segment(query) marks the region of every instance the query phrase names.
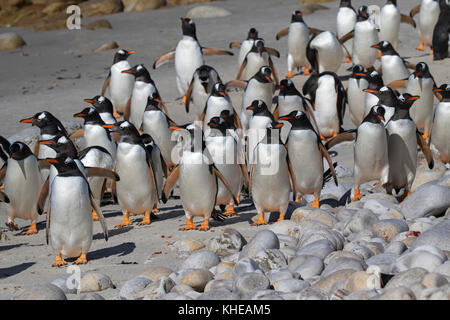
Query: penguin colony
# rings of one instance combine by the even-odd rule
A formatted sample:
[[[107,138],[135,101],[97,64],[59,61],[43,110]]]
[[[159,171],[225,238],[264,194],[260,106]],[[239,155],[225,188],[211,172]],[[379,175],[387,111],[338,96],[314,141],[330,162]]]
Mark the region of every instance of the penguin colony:
[[[18,230],[15,218],[31,220],[26,235],[37,234],[36,222],[39,214],[46,214],[46,239],[55,251],[54,267],[66,265],[64,258],[77,258],[74,264],[85,264],[92,239],[93,221],[99,221],[108,241],[108,229],[100,205],[108,195],[121,207],[123,218],[116,228],[131,225],[130,215],[145,215],[138,225],[147,225],[157,216],[159,202],[167,202],[175,186],[179,187],[180,200],[185,212],[186,224],[180,230],[208,230],[211,217],[219,221],[236,214],[235,208],[243,198],[252,199],[258,214],[254,226],[267,224],[264,213],[279,212],[279,221],[284,219],[290,199],[299,203],[303,195],[314,195],[312,206],[318,208],[321,188],[332,177],[338,185],[335,166],[327,150],[344,141],[354,141],[354,186],[349,202],[361,199],[360,185],[374,180],[402,200],[408,196],[416,173],[418,147],[424,154],[430,169],[435,161],[450,162],[450,84],[436,84],[426,62],[413,65],[398,55],[400,22],[405,22],[418,29],[419,51],[429,46],[435,60],[448,58],[450,2],[445,0],[424,0],[407,15],[400,13],[395,0],[388,0],[382,8],[362,6],[355,11],[350,0],[341,0],[336,20],[338,34],[308,26],[299,10],[293,11],[290,25],[276,34],[276,41],[287,35],[288,48],[287,63],[288,74],[280,81],[272,59],[281,57],[276,49],[267,47],[255,28],[250,29],[244,42],[231,42],[228,47],[239,49],[236,79],[224,83],[213,66],[205,65],[204,55],[234,55],[229,51],[201,46],[196,35],[196,24],[190,18],[181,18],[182,36],[175,49],[156,59],[152,68],[158,68],[171,59],[175,60],[176,85],[186,112],[193,115],[195,122],[181,125],[172,120],[148,69],[142,64],[130,65],[128,58],[136,51],[121,49],[116,52],[107,78],[99,95],[84,100],[89,106],[72,116],[84,120],[83,128],[69,135],[62,123],[49,112],[42,111],[19,122],[39,127],[41,133],[33,150],[21,141],[12,142],[0,136],[0,156],[5,163],[0,171],[1,187],[0,200],[5,203],[9,229]],[[242,88],[242,104],[239,113],[227,93],[232,87]],[[347,105],[355,128],[348,130],[341,128]],[[352,63],[346,81],[335,73],[343,63]],[[300,91],[291,79],[298,75],[309,76]],[[75,138],[83,138],[85,149],[79,150]],[[194,224],[195,215],[204,218],[200,226]],[[417,14],[419,18],[417,24],[412,18]],[[435,149],[435,160],[430,148]],[[294,74],[296,68],[303,73]]]

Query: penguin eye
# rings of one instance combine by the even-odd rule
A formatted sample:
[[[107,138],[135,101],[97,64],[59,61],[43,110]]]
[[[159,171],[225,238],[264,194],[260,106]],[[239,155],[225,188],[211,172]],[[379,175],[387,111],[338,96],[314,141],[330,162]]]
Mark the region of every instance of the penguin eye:
[[[58,143],[63,144],[67,143],[68,141],[68,139],[66,137],[62,136],[62,137],[58,139]]]

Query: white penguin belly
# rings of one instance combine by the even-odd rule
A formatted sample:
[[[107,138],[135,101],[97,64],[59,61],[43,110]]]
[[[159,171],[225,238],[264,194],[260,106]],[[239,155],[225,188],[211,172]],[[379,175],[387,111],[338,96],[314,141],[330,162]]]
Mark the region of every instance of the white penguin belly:
[[[342,37],[353,30],[355,26],[356,20],[357,22],[356,14],[351,8],[343,7],[339,8],[336,20],[337,24],[337,32],[338,38]],[[353,39],[349,39],[344,45],[346,47],[350,54],[352,54]]]
[[[416,124],[419,130],[428,132],[431,128],[431,124],[433,115],[433,105],[434,99],[433,88],[434,84],[432,78],[415,78],[412,74],[408,80],[406,91],[412,95],[417,95],[421,98],[414,102],[414,103],[410,109],[410,115]]]
[[[272,88],[272,83],[261,83],[256,80],[250,80],[248,83],[243,95],[242,105],[240,115],[240,119],[244,130],[248,129],[249,121],[253,112],[247,109],[251,104],[254,100],[261,100],[265,102],[268,108],[272,113],[272,95],[273,97]]]
[[[84,179],[80,177],[63,177],[57,176],[52,183],[50,196],[51,208],[50,239],[52,248],[58,253],[62,253],[63,256],[70,257],[76,257],[83,253],[88,253],[92,241],[93,225],[91,211],[91,207],[88,190],[88,186]]]
[[[439,151],[441,160],[448,163],[450,162],[450,111],[450,102],[441,102],[437,105],[435,113],[434,124],[432,133],[431,142],[435,147]]]
[[[388,150],[386,130],[383,125],[365,122],[358,127],[357,139],[354,146],[354,173],[355,185],[359,186],[360,184],[374,180],[379,180],[382,184],[387,182],[389,171]]]
[[[206,102],[209,96],[209,95],[205,90],[203,86],[201,85],[200,80],[196,80],[194,83],[193,87],[192,96],[192,103],[189,107],[193,110],[189,113],[193,113],[194,117],[193,118],[197,120],[205,109]]]
[[[140,81],[136,81],[135,84],[132,95],[130,109],[130,115],[129,120],[138,130],[141,126],[142,122],[142,117],[146,107],[149,95],[153,95],[155,91],[155,87],[151,84]]]
[[[147,212],[151,212],[155,201],[156,191],[154,183],[151,177],[150,169],[147,164],[145,151],[141,146],[122,142],[118,146],[116,165],[116,171],[120,177],[120,181],[116,182],[118,200],[121,207],[124,212],[128,212],[134,214],[139,214]]]
[[[116,148],[115,141],[111,138],[109,138],[106,130],[99,125],[86,124],[84,127],[84,131],[85,147],[98,146],[104,147],[111,155],[115,160],[116,152]]]
[[[201,49],[197,41],[196,42],[193,38],[184,36],[179,42],[176,48],[175,55],[175,65],[177,84],[178,89],[180,94],[184,96],[187,91],[193,76],[195,70],[203,64],[203,58]]]
[[[310,46],[318,51],[319,73],[326,71],[337,72],[342,63],[343,55],[343,50],[335,35],[328,31],[320,33],[313,41],[312,39]]]
[[[42,182],[37,161],[34,156],[30,156],[22,160],[17,161],[11,158],[7,162],[7,168],[4,180],[5,189],[4,190],[5,194],[9,197],[10,203],[5,205],[7,209],[7,216],[12,219],[15,217],[28,220],[37,220],[37,211],[36,207]]]
[[[107,112],[101,112],[103,113],[99,113],[99,114],[101,118],[105,124],[112,124],[116,123],[116,120],[111,113]]]
[[[322,188],[323,182],[323,166],[322,155],[318,146],[317,135],[310,130],[291,130],[289,137],[289,146],[288,153],[296,179],[296,191],[305,194],[313,194],[318,197]]]
[[[40,159],[51,158],[55,158],[57,154],[53,149],[45,145],[41,145],[39,146],[38,157]],[[40,170],[41,178],[42,176],[42,181],[46,180],[49,174],[49,169],[44,168]],[[40,136],[39,140],[47,140],[51,139],[55,136],[53,135],[49,135],[45,134]]]
[[[248,148],[247,152],[248,156],[248,160],[250,164],[258,161],[255,154],[255,148],[260,141],[263,140],[266,134],[266,130],[267,126],[271,123],[271,118],[264,116],[252,116],[249,123],[248,138]]]
[[[369,93],[365,93],[365,106],[364,117],[369,113],[371,108],[378,103],[379,99],[378,97],[373,94]]]
[[[295,22],[297,23],[291,23],[289,27],[288,40],[288,51],[292,58],[295,65],[298,66],[302,66],[309,67],[309,63],[306,57],[306,49],[309,39],[309,30],[307,26],[303,23]]]
[[[118,62],[111,67],[111,75],[109,87],[111,97],[111,101],[114,107],[118,111],[123,112],[126,105],[132,93],[134,82],[134,75],[122,73],[123,70],[127,70],[131,68],[130,64],[125,60],[122,61]]]
[[[94,148],[89,151],[81,161],[84,167],[96,167],[108,169],[112,170],[114,166],[113,160],[111,156],[97,149]],[[93,194],[95,200],[100,204],[102,190],[105,179],[104,177],[88,177],[87,179]]]
[[[380,28],[379,37],[380,41],[389,41],[395,49],[397,49],[398,43],[398,38],[400,26],[400,11],[395,5],[391,4],[387,4],[381,9],[380,16]]]
[[[251,49],[253,45],[254,40],[250,39],[251,40],[244,40],[241,44],[241,46],[238,57],[238,71],[246,56]]]
[[[374,25],[370,21],[366,20],[367,21],[357,22],[355,26],[354,39],[353,44],[352,59],[354,64],[361,64],[365,69],[369,68],[373,66],[378,56],[378,50],[370,47],[373,45],[379,43],[378,33]]]
[[[357,126],[363,121],[365,113],[365,107],[366,93],[362,91],[368,88],[368,82],[364,79],[360,79],[350,78],[348,81],[348,88],[347,90],[348,102],[351,119],[354,125]]]
[[[287,115],[293,111],[303,110],[303,104],[302,99],[300,96],[294,95],[289,95],[285,96],[278,96],[278,105],[279,117]]]
[[[334,78],[330,76],[326,75],[320,78],[318,82],[319,82],[318,87],[316,91],[315,112],[315,116],[320,133],[326,137],[330,136],[334,133],[339,133],[339,121],[337,113],[337,94],[335,89]]]
[[[432,40],[434,28],[438,20],[439,14],[440,12],[439,3],[433,0],[422,0],[421,7],[419,13],[419,19],[418,23],[419,35],[420,39],[424,42],[425,45],[432,46]]]
[[[382,75],[383,81],[386,85],[392,82],[392,81],[406,79],[408,78],[410,74],[408,70],[399,56],[395,55],[384,55],[381,57]]]
[[[205,131],[205,135],[208,135],[207,132],[209,128],[207,124],[209,124],[208,123],[212,117],[220,117],[221,112],[224,110],[228,110],[230,112],[230,116],[234,114],[234,110],[230,100],[229,98],[210,96],[207,102],[205,116],[203,123],[203,130]]]

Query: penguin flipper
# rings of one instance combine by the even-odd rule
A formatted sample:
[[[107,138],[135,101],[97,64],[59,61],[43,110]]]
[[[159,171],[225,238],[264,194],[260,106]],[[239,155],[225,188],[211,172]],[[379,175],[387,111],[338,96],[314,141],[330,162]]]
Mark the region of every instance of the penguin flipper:
[[[242,123],[241,123],[239,115],[238,116],[237,112],[234,112],[233,115],[234,121],[236,125],[237,130],[238,129],[242,129]]]
[[[3,181],[4,178],[6,173],[7,167],[7,162],[5,162],[0,170],[0,181]]]
[[[231,194],[233,198],[234,203],[237,204],[238,204],[238,202],[235,195],[233,193],[231,188],[229,184],[226,180],[225,178],[215,166],[214,163],[212,166],[213,170],[218,178],[220,179],[226,188]]]
[[[35,143],[33,151],[34,155],[37,157],[39,153],[40,143],[40,139],[38,138]]]
[[[7,203],[10,203],[10,199],[8,197],[4,192],[0,191],[0,201]]]
[[[349,32],[339,39],[338,40],[341,45],[345,43],[347,41],[354,37],[354,30],[353,30]]]
[[[85,167],[86,171],[86,176],[89,177],[95,176],[99,177],[103,177],[108,178],[115,181],[120,181],[120,178],[118,174],[113,171],[109,169],[98,167]]]
[[[429,146],[426,143],[420,132],[417,130],[416,129],[416,134],[417,142],[419,145],[421,149],[424,154],[428,164],[429,169],[433,169],[434,165],[434,162],[431,150]]]
[[[49,178],[48,176],[46,180],[44,183],[41,188],[41,189],[37,203],[37,210],[40,215],[43,213],[43,209],[45,205],[46,200],[49,193]]]
[[[172,171],[168,177],[167,178],[164,187],[163,186],[162,199],[163,203],[166,203],[170,194],[171,191],[177,181],[179,177],[180,172],[180,168],[178,164]]]
[[[51,202],[49,201],[47,214],[46,217],[46,243],[48,246],[49,242],[49,235],[51,219]]]
[[[165,63],[172,59],[174,59],[175,55],[175,50],[173,50],[161,56],[154,61],[153,65],[153,69],[155,69],[159,67]]]
[[[410,69],[413,69],[414,70],[416,66],[416,65],[408,61],[404,60],[403,60],[406,67]]]
[[[406,87],[408,80],[406,79],[402,79],[404,80],[395,80],[388,84],[386,85],[389,87],[393,89],[400,88],[406,88]]]
[[[347,131],[339,134],[327,142],[326,141],[325,148],[328,150],[332,148],[334,146],[342,142],[355,140],[355,137],[356,129],[351,130]]]
[[[309,34],[312,35],[316,35],[324,31],[316,28],[309,27]]]
[[[131,95],[127,102],[125,106],[123,116],[124,120],[128,121],[130,116],[131,110]]]
[[[246,163],[241,163],[240,166],[241,171],[243,176],[244,181],[244,185],[248,190],[249,186],[249,177],[247,168],[245,164]]]
[[[105,93],[110,84],[111,74],[112,73],[109,73],[103,85],[101,93],[102,96],[106,94]]]
[[[333,163],[329,154],[327,150],[320,140],[319,143],[319,149],[321,150],[323,157],[327,160],[329,167],[330,170],[333,176],[334,181],[336,186],[338,186],[338,182],[336,174]]]
[[[251,164],[250,170],[249,181],[249,196],[251,196],[252,188],[253,177],[254,171],[254,164]]]
[[[276,86],[279,82],[278,75],[277,76],[277,71],[274,64],[272,60],[269,55],[269,65],[272,70],[272,72],[275,82]]]
[[[278,121],[279,117],[279,109],[278,104],[277,104],[273,112],[273,116],[275,121]]]
[[[79,129],[72,133],[69,137],[69,139],[73,140],[73,139],[82,137],[84,134],[84,129],[80,128],[82,129]]]
[[[409,14],[412,19],[416,14],[420,12],[421,5],[420,4],[416,6],[411,9],[410,14]]]
[[[241,46],[241,42],[230,42],[229,45],[230,50],[232,48],[240,48]]]
[[[90,202],[92,207],[95,211],[97,214],[104,234],[105,240],[106,241],[108,241],[108,231],[106,222],[103,214],[100,207],[93,197],[92,193],[90,192],[89,191]]]
[[[168,110],[164,102],[162,100],[158,103],[158,107],[165,113],[166,117],[168,117]]]
[[[266,50],[268,54],[272,56],[277,56],[275,57],[280,58],[280,54],[279,51],[273,48],[269,47],[265,47]]]
[[[401,14],[401,18],[400,22],[402,23],[406,23],[409,24],[415,28],[416,28],[416,24],[413,18],[410,16],[403,14]]]
[[[292,183],[293,198],[294,202],[297,194],[296,187],[296,179],[295,172],[294,172],[292,164],[289,158],[289,156],[287,156],[288,169],[289,171],[292,182]],[[287,150],[287,147],[286,148]]]
[[[0,148],[0,157],[6,162],[8,158],[10,155],[10,142],[5,138],[1,136],[0,137],[0,144],[2,148]]]
[[[281,30],[276,34],[276,40],[278,40],[287,35],[288,35],[289,31],[289,28],[285,28]]]
[[[242,73],[246,67],[247,63],[247,58],[245,58],[240,67],[238,71],[238,73],[236,77],[237,80],[240,80],[241,78]]]
[[[48,169],[50,168],[50,164],[44,159],[39,159],[38,162],[39,169]]]
[[[245,89],[247,85],[247,82],[242,80],[229,80],[225,85],[226,89],[227,89],[231,87],[237,87]]]
[[[194,83],[194,79],[192,79],[188,89],[186,93],[186,100],[185,107],[186,113],[189,113],[189,108],[191,100],[191,97],[193,89]]]
[[[235,53],[226,50],[215,48],[204,48],[203,46],[202,51],[204,55],[228,55],[233,56],[234,54]]]

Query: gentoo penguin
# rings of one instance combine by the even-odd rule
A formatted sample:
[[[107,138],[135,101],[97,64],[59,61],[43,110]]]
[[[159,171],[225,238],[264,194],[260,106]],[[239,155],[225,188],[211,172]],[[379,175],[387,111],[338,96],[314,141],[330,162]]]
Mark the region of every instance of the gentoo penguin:
[[[400,22],[410,23],[415,29],[416,25],[414,21],[410,16],[408,16],[400,13],[400,11],[397,6],[397,0],[387,0],[386,4],[381,8],[379,19],[380,29],[379,33],[379,37],[380,41],[386,41],[390,42],[395,50],[399,49],[398,48],[398,42],[400,26]]]
[[[324,72],[317,75],[312,75],[305,84],[303,88],[303,94],[309,94],[312,100],[315,111],[314,112],[315,119],[317,123],[321,139],[327,139],[336,136],[341,130],[342,125],[345,112],[345,106],[347,102],[346,93],[342,83],[334,72]]]
[[[353,66],[352,71],[352,75],[348,80],[347,97],[351,120],[356,127],[360,125],[364,118],[365,114],[365,106],[366,94],[363,90],[369,88],[369,83],[366,78],[367,76],[363,67],[363,66],[357,64]]]
[[[408,79],[406,91],[412,95],[420,96],[420,99],[414,103],[410,110],[410,115],[417,127],[423,134],[424,139],[428,139],[429,137],[432,124],[434,101],[434,93],[433,91],[436,87],[435,82],[429,70],[428,65],[424,62],[419,62],[416,66],[415,70]]]
[[[180,161],[168,178],[164,187],[162,197],[162,201],[165,203],[174,185],[178,181],[180,196],[186,218],[186,225],[180,228],[181,231],[190,230],[200,230],[205,231],[209,229],[209,220],[211,216],[215,217],[213,210],[216,202],[218,191],[218,178],[233,196],[234,203],[238,203],[236,197],[227,181],[217,168],[206,148],[201,129],[197,126],[191,124],[185,129],[172,125],[171,129],[176,130],[181,130],[185,133],[183,136],[187,141],[183,144],[183,148]],[[194,226],[193,216],[203,216],[203,223],[198,227]]]
[[[144,214],[144,218],[138,225],[145,225],[150,224],[150,215],[154,206],[155,202],[159,197],[157,190],[157,184],[152,163],[151,155],[142,140],[137,129],[129,121],[122,121],[112,125],[103,125],[103,127],[119,134],[120,140],[117,147],[116,164],[116,172],[122,178],[116,184],[117,198],[123,214],[123,221],[115,227],[117,228],[127,226],[133,224],[128,217],[133,214]]]
[[[278,221],[283,220],[288,207],[291,184],[291,177],[289,160],[286,148],[280,139],[280,128],[284,125],[281,123],[274,122],[268,124],[264,139],[256,145],[254,152],[256,162],[251,163],[250,172],[250,182],[249,189],[259,218],[251,225],[255,226],[267,224],[265,217],[265,213],[276,212],[280,213]]]
[[[338,40],[342,44],[353,37],[352,58],[353,63],[362,65],[366,69],[372,68],[378,56],[378,51],[370,46],[379,43],[379,39],[376,26],[369,18],[367,6],[362,6],[358,8],[357,21],[355,25],[354,30],[348,33]]]
[[[370,72],[366,72],[366,77],[364,78],[368,81],[368,85],[367,89],[377,92],[383,87],[384,87],[384,83],[381,75],[375,70],[374,70]],[[364,117],[368,114],[372,106],[376,105],[378,102],[379,98],[375,95],[369,92],[365,92],[365,101],[364,106],[365,110],[364,113]]]
[[[354,30],[355,25],[357,21],[357,14],[355,10],[351,4],[351,0],[341,0],[338,11],[336,20],[337,30],[337,35],[338,39],[342,38],[346,34]],[[350,39],[345,46],[346,50],[350,55],[345,62],[351,62],[350,58],[352,53],[353,39]]]
[[[388,147],[389,169],[389,178],[386,188],[388,193],[391,194],[394,188],[397,194],[404,187],[403,198],[407,197],[410,193],[411,187],[415,177],[417,164],[417,147],[420,146],[427,160],[429,168],[432,169],[434,164],[431,152],[418,130],[414,122],[409,115],[409,111],[414,101],[418,100],[419,96],[411,96],[408,92],[400,96],[396,106],[394,116],[386,123],[386,128],[388,132]]]
[[[114,111],[113,106],[110,100],[104,96],[100,95],[98,95],[92,98],[84,99],[84,101],[91,104],[97,111],[105,124],[113,124],[117,122],[115,116],[114,118],[113,111]]]
[[[312,67],[312,70],[317,73],[321,73],[327,71],[333,72],[337,72],[342,63],[343,57],[343,49],[341,45],[335,35],[335,34],[329,31],[325,31],[319,33],[312,37],[308,43],[307,48],[307,56],[308,60]]]
[[[216,83],[213,87],[212,91],[206,102],[203,113],[201,115],[197,120],[203,121],[203,129],[206,135],[207,135],[209,119],[215,117],[219,117],[223,110],[229,110],[231,115],[236,116],[233,107],[230,97],[227,94],[225,85],[222,83]]]
[[[142,132],[151,136],[155,144],[157,145],[163,159],[169,170],[172,170],[176,163],[176,159],[172,159],[172,151],[176,144],[176,139],[172,137],[172,130],[169,129],[169,124],[174,122],[160,109],[160,102],[158,97],[148,97],[147,105],[143,115]]]
[[[35,114],[31,117],[20,120],[20,123],[30,123],[34,126],[36,126],[40,129],[40,133],[39,138],[36,142],[34,150],[34,154],[37,155],[38,159],[44,159],[48,157],[53,157],[56,155],[55,151],[48,147],[44,145],[40,145],[39,142],[41,140],[47,140],[55,137],[58,133],[62,133],[66,136],[69,136],[66,130],[60,121],[53,115],[49,111],[44,111]],[[41,175],[43,182],[48,176],[49,170],[44,167],[41,171]]]
[[[264,40],[262,38],[254,39],[253,45],[251,49],[247,54],[244,60],[240,66],[236,79],[245,81],[251,79],[254,75],[258,73],[260,69],[264,66],[269,66],[271,69],[273,78],[276,84],[278,83],[278,79],[276,70],[273,62],[264,44]]]
[[[54,159],[48,158],[47,161],[56,167],[58,174],[51,185],[49,207],[46,223],[46,239],[48,245],[50,237],[51,245],[56,254],[56,258],[52,266],[57,267],[62,266],[67,264],[63,257],[79,257],[73,264],[86,264],[87,260],[86,255],[90,248],[93,236],[93,224],[91,216],[91,207],[97,212],[103,231],[106,242],[108,239],[108,232],[106,223],[104,217],[100,208],[93,197],[88,183],[85,177],[80,171],[74,161],[69,157],[62,156]]]
[[[176,49],[165,54],[160,57],[154,62],[153,67],[154,69],[160,66],[170,59],[175,59],[176,82],[179,93],[184,96],[180,104],[186,104],[186,95],[194,73],[197,68],[204,64],[203,54],[210,55],[214,54],[223,55],[233,55],[233,53],[228,51],[217,49],[201,47],[196,35],[196,26],[193,20],[186,18],[180,18],[182,23],[182,28],[183,38],[178,43]]]
[[[253,47],[254,39],[255,41],[258,37],[258,31],[254,28],[250,28],[248,32],[247,39],[241,42],[243,43],[237,42],[231,42],[229,45],[230,49],[234,47],[236,48],[240,48],[239,54],[238,57],[238,64],[239,68],[242,64],[247,54],[251,49]]]
[[[226,121],[222,116],[223,112],[220,117],[214,117],[209,120],[208,125],[211,129],[205,139],[205,145],[217,168],[223,174],[233,193],[230,193],[220,180],[218,183],[218,189],[216,198],[216,205],[226,207],[225,215],[230,216],[236,215],[233,199],[233,194],[238,196],[244,181],[248,189],[248,172],[245,164],[239,162],[240,157],[237,142],[233,136],[227,132],[235,127],[231,123]]]
[[[405,63],[406,63],[404,59],[400,57],[393,47],[390,42],[386,41],[382,41],[378,43],[371,46],[372,48],[380,50],[382,54],[381,59],[381,68],[383,81],[387,85],[396,80],[401,80],[409,78],[410,73]]]
[[[109,131],[103,127],[104,123],[96,109],[92,107],[87,107],[80,112],[73,115],[73,117],[80,118],[84,118],[84,133],[85,147],[96,146],[100,146],[105,148],[109,152],[111,156],[115,159],[116,153],[116,143],[114,139],[113,140]]]
[[[251,105],[254,100],[262,100],[271,112],[272,108],[273,86],[272,78],[271,77],[272,73],[272,69],[267,66],[262,66],[259,70],[247,83],[243,95],[242,99],[242,103],[240,115],[240,119],[245,135],[248,128],[249,122],[252,112],[247,110],[246,108]]]
[[[9,153],[10,143],[8,140],[1,136],[0,137],[0,166],[3,166],[7,161],[9,157]],[[0,180],[2,179],[4,175],[3,174],[0,169]],[[1,186],[0,189],[2,188]]]
[[[450,39],[450,0],[439,0],[440,8],[440,12],[438,20],[433,31],[432,45],[433,51],[433,60],[441,60],[449,57]]]
[[[384,86],[377,91],[370,89],[366,89],[362,91],[373,95],[377,97],[379,101],[374,105],[379,105],[385,109],[384,120],[385,125],[391,118],[394,114],[398,103],[397,95],[391,88]],[[370,113],[371,106],[369,110]]]
[[[292,125],[286,142],[288,154],[290,162],[293,185],[293,195],[296,202],[301,202],[301,195],[309,194],[313,194],[314,198],[313,207],[319,208],[319,203],[320,193],[324,183],[323,178],[324,171],[323,164],[323,157],[327,160],[335,181],[336,185],[338,184],[336,175],[333,164],[329,155],[322,143],[317,133],[308,119],[307,115],[301,111],[292,111],[289,115],[279,118],[288,122]]]
[[[9,153],[9,157],[5,165],[6,171],[3,182],[5,186],[4,191],[7,194],[10,201],[6,206],[8,221],[6,224],[10,230],[19,230],[18,226],[14,223],[14,219],[18,218],[26,220],[31,220],[31,224],[26,233],[28,235],[37,233],[36,222],[38,215],[36,204],[37,203],[42,182],[38,161],[36,157],[27,145],[21,142],[16,142],[10,145]]]
[[[248,163],[254,163],[255,159],[254,154],[256,145],[265,137],[266,133],[266,128],[275,120],[272,114],[268,109],[264,101],[260,100],[254,100],[246,109],[253,113],[249,121],[248,136],[247,151],[247,155]]]
[[[354,192],[353,201],[359,200],[362,196],[359,188],[361,184],[373,180],[377,180],[384,186],[388,181],[389,172],[388,149],[388,143],[386,130],[383,123],[385,121],[384,117],[385,109],[380,106],[376,105],[371,108],[369,113],[356,130],[356,137],[354,145]]]
[[[143,64],[139,64],[130,69],[122,71],[122,73],[128,73],[134,75],[135,81],[133,91],[128,104],[127,105],[124,115],[124,119],[128,120],[131,123],[137,128],[140,128],[142,123],[142,118],[147,102],[149,96],[152,96],[158,91],[148,71]]]
[[[106,90],[109,89],[110,99],[113,105],[115,118],[118,118],[124,111],[132,92],[134,83],[134,78],[131,74],[122,73],[123,70],[127,70],[131,68],[131,66],[127,60],[129,56],[135,53],[134,49],[129,51],[120,48],[116,53],[107,78],[103,86],[101,94],[105,95]]]
[[[419,13],[418,28],[420,45],[415,50],[424,51],[426,46],[432,47],[433,31],[435,26],[438,20],[440,11],[439,0],[422,0],[420,5],[413,8],[410,12],[411,19],[415,14]],[[433,54],[433,50],[431,48],[430,54]]]
[[[431,135],[431,142],[438,151],[440,161],[446,163],[450,163],[450,129],[449,131],[450,123],[450,84],[444,84],[434,90],[442,95],[442,100],[437,104],[434,115],[434,122]]]
[[[214,85],[219,82],[220,84],[222,81],[219,75],[216,70],[212,67],[207,65],[202,65],[195,71],[186,95],[186,102],[185,106],[186,110],[186,114],[190,112],[190,108],[191,100],[192,98],[193,110],[194,118],[196,119],[200,116],[204,109],[207,100],[212,90]]]
[[[288,73],[285,78],[293,78],[293,68],[305,67],[303,75],[309,75],[311,66],[306,55],[306,47],[309,41],[310,34],[318,29],[310,29],[303,20],[302,11],[296,10],[292,13],[291,22],[289,27],[280,31],[276,36],[277,40],[286,35],[288,35],[288,55],[287,57]]]
[[[151,159],[155,177],[157,188],[158,195],[162,195],[162,189],[164,185],[164,176],[165,174],[163,166],[163,160],[160,151],[158,147],[155,143],[150,135],[144,133],[140,136],[144,145],[148,150],[151,155]],[[158,202],[159,198],[155,198],[155,203],[151,213],[158,213],[159,211],[157,207]]]

